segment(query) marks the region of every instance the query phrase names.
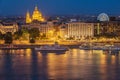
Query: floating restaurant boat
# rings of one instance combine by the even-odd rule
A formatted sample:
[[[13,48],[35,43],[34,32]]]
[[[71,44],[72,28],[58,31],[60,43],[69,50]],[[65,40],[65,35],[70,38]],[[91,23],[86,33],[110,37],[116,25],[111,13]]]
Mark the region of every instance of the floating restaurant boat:
[[[90,46],[79,46],[79,49],[86,50],[92,50],[92,47]]]
[[[17,49],[18,49],[18,47],[11,44],[9,45],[4,45],[0,47],[0,49],[4,50]]]
[[[25,49],[27,48],[16,45],[10,44],[8,45],[4,45],[0,46],[0,49],[3,50],[10,50],[21,49]]]
[[[112,45],[108,45],[96,46],[98,45],[94,46],[93,45],[91,46],[85,45],[87,46],[79,46],[79,49],[88,50],[110,50],[114,51],[112,50],[119,51],[120,51],[120,47]]]
[[[61,46],[57,43],[54,43],[56,44],[49,46],[51,45],[45,45],[40,47],[36,47],[35,49],[36,51],[40,51],[42,53],[63,53],[68,50],[68,48],[63,46]]]

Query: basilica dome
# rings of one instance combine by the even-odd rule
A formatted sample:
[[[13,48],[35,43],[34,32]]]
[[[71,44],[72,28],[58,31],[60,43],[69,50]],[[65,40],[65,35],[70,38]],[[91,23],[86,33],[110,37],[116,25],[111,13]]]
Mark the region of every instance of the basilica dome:
[[[32,17],[31,17],[29,12],[27,12],[26,17],[26,23],[30,23],[34,21],[38,21],[42,22],[45,21],[44,17],[43,17],[41,12],[39,10],[37,6],[36,6],[33,12]]]

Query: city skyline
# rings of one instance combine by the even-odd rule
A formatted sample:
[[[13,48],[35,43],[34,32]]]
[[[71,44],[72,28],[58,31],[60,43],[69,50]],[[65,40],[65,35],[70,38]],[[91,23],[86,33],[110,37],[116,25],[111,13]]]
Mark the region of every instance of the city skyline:
[[[96,0],[92,1],[88,0],[83,0],[85,1],[81,0],[82,1],[78,0],[74,1],[75,0],[51,0],[53,1],[47,0],[40,0],[42,1],[38,0],[12,0],[14,1],[6,0],[0,0],[0,14],[1,16],[18,15],[25,15],[28,9],[31,13],[33,11],[35,6],[37,5],[42,13],[47,16],[48,15],[84,15],[82,14],[87,15],[98,15],[99,13],[103,13],[103,12],[108,14],[111,15],[120,15],[120,9],[119,5],[120,1],[116,0],[117,1],[111,0]]]

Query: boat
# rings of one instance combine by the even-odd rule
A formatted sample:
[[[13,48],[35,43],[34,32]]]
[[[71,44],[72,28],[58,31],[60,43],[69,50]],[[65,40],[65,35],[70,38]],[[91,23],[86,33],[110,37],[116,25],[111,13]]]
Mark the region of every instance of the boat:
[[[93,46],[93,45],[86,43],[81,45],[80,44],[79,49],[84,50],[92,50]]]
[[[5,50],[9,50],[16,49],[20,49],[16,46],[11,44],[9,45],[5,45],[0,47],[0,49]]]
[[[24,46],[11,44],[5,44],[7,45],[2,45],[0,46],[0,50],[13,50],[22,49],[26,49],[29,48]]]
[[[61,46],[57,43],[53,44],[55,45],[45,45],[40,47],[36,47],[35,49],[36,51],[40,51],[42,53],[63,53],[68,50],[68,47],[62,46]]]
[[[91,50],[93,48],[90,46],[79,46],[79,49],[86,50]]]
[[[88,45],[83,45],[78,47],[80,48],[78,49],[87,50],[100,50],[107,51],[105,50],[114,51],[120,51],[120,47],[119,46],[111,45],[90,45],[92,46]]]

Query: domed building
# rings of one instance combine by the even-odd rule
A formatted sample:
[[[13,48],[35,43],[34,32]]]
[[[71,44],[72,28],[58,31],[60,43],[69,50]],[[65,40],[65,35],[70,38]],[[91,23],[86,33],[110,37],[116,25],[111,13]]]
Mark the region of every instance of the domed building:
[[[32,18],[30,15],[29,11],[27,11],[26,16],[26,23],[30,23],[34,21],[38,21],[42,22],[46,20],[44,19],[41,12],[39,11],[37,6],[36,6],[33,12]]]
[[[42,36],[45,35],[45,37],[49,38],[53,37],[54,25],[55,24],[51,21],[46,21],[42,14],[39,10],[37,6],[36,6],[31,16],[28,10],[26,14],[26,24],[21,25],[22,28],[25,28],[29,30],[29,29],[36,28],[40,31],[40,35]]]
[[[98,21],[103,21],[101,22],[109,21],[109,17],[106,13],[103,13],[99,14],[99,16],[97,18]]]

